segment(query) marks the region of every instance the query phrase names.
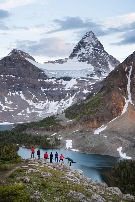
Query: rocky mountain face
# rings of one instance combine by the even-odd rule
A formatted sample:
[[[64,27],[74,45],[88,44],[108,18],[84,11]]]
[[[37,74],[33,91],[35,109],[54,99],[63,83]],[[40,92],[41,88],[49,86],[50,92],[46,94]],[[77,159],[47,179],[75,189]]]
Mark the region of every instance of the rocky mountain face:
[[[49,61],[45,63],[46,65],[47,66],[52,68],[52,65],[48,66],[49,64],[53,64],[56,66],[53,66],[59,70],[53,72],[51,68],[51,74],[55,73],[55,76],[59,76],[61,67],[61,63],[62,64],[63,70],[68,66],[72,65],[72,69],[76,68],[77,72],[74,72],[73,76],[77,77],[82,76],[82,77],[95,78],[93,77],[101,78],[105,78],[108,74],[111,71],[117,66],[121,63],[117,60],[117,59],[110,55],[105,51],[103,46],[100,42],[96,37],[92,31],[88,32],[87,32],[74,48],[72,52],[68,58],[53,61]],[[69,71],[64,72],[61,72],[67,75],[65,76],[70,76],[73,74]],[[80,69],[80,63],[81,65],[81,72]],[[83,68],[83,73],[82,71]]]
[[[75,104],[70,107],[66,109],[65,114],[66,118],[72,120],[72,125],[70,125],[70,134],[66,133],[64,138],[71,139],[74,143],[74,148],[82,152],[86,153],[90,153],[115,156],[116,157],[121,157],[127,159],[135,159],[135,87],[135,51],[120,64],[104,79],[103,84],[101,88],[98,93],[93,96],[89,95],[86,100],[85,100],[79,104]]]
[[[117,65],[118,67],[119,61],[114,58],[114,57],[110,55],[105,51],[103,46],[100,42],[95,36],[93,32],[87,32],[84,36],[74,48],[72,53],[70,54],[69,59],[78,58],[76,59],[80,62],[86,62],[94,67],[95,67],[95,71],[98,71],[100,68],[100,73],[105,72],[110,72],[110,66],[112,66],[113,70]]]
[[[103,80],[108,73],[117,66],[119,62],[111,56],[105,52],[103,47],[99,41],[96,38],[92,32],[88,32],[82,39],[74,49],[68,59],[62,60],[58,60],[53,63],[49,62],[44,64],[44,66],[36,62],[34,58],[28,54],[20,50],[13,49],[9,55],[0,60],[0,83],[1,87],[0,92],[0,122],[10,122],[14,123],[34,121],[42,119],[50,115],[60,113],[70,106],[75,103],[79,103],[87,97],[91,92],[91,96],[95,95],[101,88],[103,84]],[[58,70],[55,70],[56,65],[60,65],[63,70],[56,72]],[[72,70],[72,67],[77,67],[81,68]],[[46,69],[51,67],[47,65],[52,65],[50,70]],[[52,72],[55,72],[55,76],[54,76]],[[67,74],[64,72],[68,72]]]
[[[134,86],[135,80],[135,52],[132,54],[112,71],[110,73],[104,80],[103,86],[100,90],[94,97],[88,96],[86,101],[85,101],[79,105],[77,104],[73,106],[72,106],[66,110],[66,116],[70,118],[74,118],[81,114],[80,118],[80,122],[81,124],[94,129],[104,126],[106,128],[111,127],[115,121],[117,123],[117,127],[121,128],[122,129],[120,130],[135,129],[134,124],[135,126],[135,115],[134,117],[135,111],[135,90]],[[124,122],[118,123],[118,120],[121,121],[125,119],[125,124],[123,124]],[[115,123],[113,129],[117,131]],[[132,129],[130,128],[132,124]]]

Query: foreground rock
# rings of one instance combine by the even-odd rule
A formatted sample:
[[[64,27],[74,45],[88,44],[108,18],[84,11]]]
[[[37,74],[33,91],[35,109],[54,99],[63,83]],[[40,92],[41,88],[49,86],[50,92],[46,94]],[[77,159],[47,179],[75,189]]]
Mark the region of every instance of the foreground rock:
[[[71,170],[69,165],[64,163],[54,163],[44,162],[44,159],[36,160],[38,159],[29,159],[28,165],[23,166],[19,169],[15,171],[14,176],[13,173],[11,178],[9,175],[8,183],[13,183],[26,184],[24,192],[30,195],[31,201],[43,201],[50,202],[59,201],[64,202],[69,201],[73,202],[77,201],[84,202],[101,202],[108,201],[112,202],[127,201],[135,201],[134,196],[127,194],[122,193],[119,188],[115,187],[110,187],[105,183],[94,182],[91,178],[87,178],[83,176],[83,172],[80,170]]]

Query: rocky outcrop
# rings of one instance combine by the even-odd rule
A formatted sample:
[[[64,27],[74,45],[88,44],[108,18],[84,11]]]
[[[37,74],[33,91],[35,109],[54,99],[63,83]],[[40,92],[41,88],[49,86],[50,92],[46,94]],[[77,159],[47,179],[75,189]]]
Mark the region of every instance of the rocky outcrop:
[[[21,167],[24,169],[23,180],[27,185],[27,193],[29,193],[29,186],[30,188],[30,192],[33,192],[33,195],[30,197],[36,201],[44,201],[48,200],[48,197],[50,197],[50,201],[54,200],[55,201],[61,201],[61,197],[64,201],[81,201],[79,202],[86,201],[102,201],[100,202],[109,201],[116,201],[114,202],[123,201],[135,201],[134,196],[133,196],[129,194],[123,194],[119,188],[117,187],[110,187],[105,183],[99,183],[94,181],[90,178],[87,178],[83,176],[83,172],[80,170],[71,170],[69,165],[64,163],[52,163],[46,162],[44,165],[44,160],[42,159],[38,160],[34,159],[29,159],[30,162],[27,167]],[[41,178],[42,179],[42,183],[44,182],[45,189],[39,189],[39,183],[37,179],[36,181],[36,176]],[[59,190],[62,185],[63,189],[63,192],[59,192]],[[51,183],[51,188],[48,187],[48,182],[50,181]],[[33,180],[35,180],[34,185],[32,189],[31,184],[33,184]],[[49,193],[49,189],[54,190]],[[46,194],[43,194],[45,190]],[[20,179],[22,178],[20,175]],[[19,177],[18,180],[19,182]],[[56,193],[55,191],[56,188]]]

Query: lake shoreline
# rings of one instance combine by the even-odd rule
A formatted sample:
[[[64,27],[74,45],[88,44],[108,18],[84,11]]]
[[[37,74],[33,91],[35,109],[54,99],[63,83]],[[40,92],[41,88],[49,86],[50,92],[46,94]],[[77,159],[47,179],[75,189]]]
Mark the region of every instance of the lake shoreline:
[[[44,159],[44,153],[47,151],[49,156],[52,151],[53,155],[53,161],[55,164],[55,154],[57,150],[59,158],[60,154],[63,154],[64,157],[68,157],[72,159],[77,163],[75,163],[71,164],[71,169],[78,169],[82,170],[85,177],[90,177],[94,180],[96,181],[96,180],[100,182],[104,181],[104,182],[109,181],[111,181],[106,178],[108,178],[107,174],[106,176],[102,176],[102,172],[100,171],[105,171],[106,173],[106,169],[107,167],[107,172],[119,162],[119,158],[112,157],[107,155],[93,154],[86,154],[78,152],[70,151],[72,150],[67,150],[59,148],[47,149],[35,148],[35,153],[34,158],[36,159],[38,158],[37,154],[37,150],[40,149],[40,158],[43,159]],[[31,152],[30,148],[22,147],[20,147],[18,151],[18,155],[25,159],[30,158],[31,158]],[[62,162],[68,163],[68,160],[64,158],[64,161]],[[50,161],[48,158],[48,162]]]
[[[93,153],[90,153],[78,151],[75,151],[71,149],[67,149],[63,147],[54,147],[50,148],[52,147],[48,148],[41,148],[36,145],[33,145],[33,147],[37,149],[47,150],[50,149],[55,150],[59,149],[57,150],[63,149],[64,150],[71,151],[82,154],[98,155],[104,156],[115,157],[113,158],[123,159],[119,156],[115,156],[106,154],[96,153],[97,152]],[[18,145],[17,143],[17,146],[28,149],[30,149],[32,148],[24,145]]]

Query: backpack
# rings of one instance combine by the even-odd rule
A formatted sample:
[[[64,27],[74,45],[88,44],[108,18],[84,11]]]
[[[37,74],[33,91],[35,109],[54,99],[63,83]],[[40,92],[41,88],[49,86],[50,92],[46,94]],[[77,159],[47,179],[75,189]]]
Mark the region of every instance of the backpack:
[[[40,155],[40,151],[38,149],[37,154],[38,155]]]

